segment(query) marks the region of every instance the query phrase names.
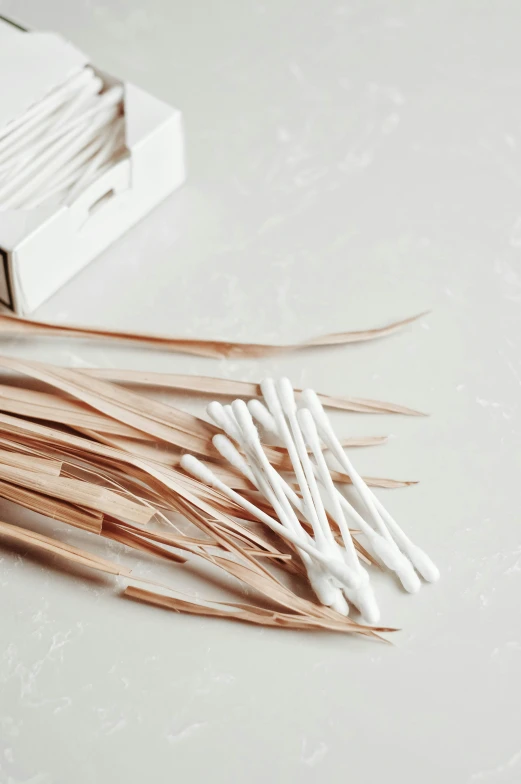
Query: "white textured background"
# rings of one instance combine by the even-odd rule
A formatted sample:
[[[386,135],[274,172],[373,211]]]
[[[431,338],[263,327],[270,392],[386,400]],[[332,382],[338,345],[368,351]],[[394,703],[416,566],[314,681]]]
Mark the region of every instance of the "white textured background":
[[[521,5],[511,2],[401,0],[346,2],[228,0],[224,3],[116,0],[0,0],[0,13],[13,14],[32,26],[59,30],[92,55],[92,61],[179,106],[185,114],[190,172],[188,184],[39,310],[41,317],[198,336],[287,341],[323,332],[365,327],[432,307],[433,313],[401,336],[370,345],[260,362],[216,362],[72,344],[4,342],[1,350],[57,361],[206,373],[250,379],[281,372],[326,391],[394,400],[432,412],[430,419],[339,416],[341,434],[392,433],[389,446],[356,452],[358,464],[369,473],[422,480],[416,488],[384,494],[389,506],[444,570],[442,583],[409,598],[388,583],[380,590],[384,621],[403,627],[392,648],[334,636],[300,635],[177,616],[120,600],[110,581],[81,582],[30,557],[0,548],[0,776],[1,784],[81,784],[191,782],[403,782],[409,784],[502,784],[521,781],[521,527],[519,497],[521,414]],[[16,522],[18,512],[4,503],[2,518]],[[33,517],[30,522],[40,531],[54,528]]]

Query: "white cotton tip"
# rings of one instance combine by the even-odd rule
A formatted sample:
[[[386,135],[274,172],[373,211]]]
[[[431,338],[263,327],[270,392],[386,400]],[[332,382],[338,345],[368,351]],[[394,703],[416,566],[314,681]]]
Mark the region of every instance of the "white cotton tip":
[[[357,607],[366,623],[370,625],[377,625],[380,619],[380,612],[372,587],[368,584],[355,591],[352,595],[352,601]]]
[[[368,586],[370,583],[370,577],[368,572],[360,563],[358,566],[359,577],[360,579],[360,587]]]
[[[260,386],[262,394],[268,408],[271,413],[280,409],[280,405],[274,380],[271,378],[266,378],[261,381]]]
[[[412,565],[405,557],[402,563],[395,571],[404,589],[409,593],[417,593],[421,587],[421,582]]]
[[[250,470],[246,462],[230,440],[225,436],[221,434],[218,434],[213,437],[212,442],[219,454],[243,475],[250,476],[251,474]]]
[[[250,412],[246,404],[243,400],[238,399],[233,402],[231,407],[235,420],[245,439],[250,443],[254,444],[260,442],[259,434],[253,420]]]
[[[376,533],[370,537],[369,542],[374,553],[390,571],[397,572],[402,568],[403,562],[407,560],[394,543],[394,542],[385,539],[380,535]]]
[[[190,474],[205,484],[212,487],[218,483],[217,477],[213,473],[208,467],[192,455],[186,454],[182,456],[180,463],[183,469]]]
[[[224,407],[218,401],[214,401],[209,403],[206,409],[208,415],[215,424],[219,427],[224,430],[226,422],[226,415],[224,411]]]
[[[321,567],[310,559],[306,566],[309,580],[312,588],[321,604],[328,607],[331,607],[343,615],[348,616],[349,609],[341,590],[333,582]]]
[[[360,576],[338,559],[329,559],[326,567],[330,574],[330,575],[340,582],[342,586],[346,587],[349,590],[354,590],[358,588],[360,584]]]
[[[321,426],[331,426],[317,394],[313,389],[307,389],[303,391],[302,396],[306,406],[310,411],[317,424]]]
[[[265,430],[272,435],[278,437],[278,431],[276,423],[273,417],[260,400],[253,399],[248,402],[248,408],[251,414],[264,429]]]
[[[296,414],[297,408],[294,392],[291,382],[287,377],[283,377],[278,381],[277,388],[280,402],[283,410],[286,415],[292,414]]]
[[[329,607],[335,599],[336,588],[332,583],[327,574],[317,565],[313,562],[310,562],[307,566],[307,570],[309,581],[321,604]]]
[[[224,406],[216,401],[207,405],[207,413],[217,426],[221,428],[229,437],[238,442],[240,439],[240,434],[238,431],[237,425],[230,406]]]
[[[227,404],[222,407],[223,411],[229,426],[237,426],[236,418],[231,405]]]
[[[426,582],[435,582],[439,580],[440,576],[439,570],[426,553],[421,548],[411,543],[407,548],[407,553],[413,565]]]
[[[340,589],[336,589],[334,600],[329,606],[337,612],[345,617],[349,616],[349,606],[343,594]]]
[[[305,408],[299,410],[297,416],[304,439],[313,451],[321,451],[320,441],[314,419],[309,409]]]
[[[369,574],[363,566],[359,565],[359,573],[360,583],[357,589],[353,590],[345,590],[345,593],[350,602],[356,606],[366,623],[370,625],[375,625],[379,622],[380,616],[380,611],[378,607],[373,589],[370,583],[370,579]]]

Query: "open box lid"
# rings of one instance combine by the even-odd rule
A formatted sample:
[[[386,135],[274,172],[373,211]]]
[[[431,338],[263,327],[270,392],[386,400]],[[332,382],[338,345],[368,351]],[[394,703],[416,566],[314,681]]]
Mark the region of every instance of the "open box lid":
[[[0,19],[0,72],[9,73],[9,78],[2,81],[0,97],[0,137],[5,127],[58,86],[66,81],[88,64],[88,57],[78,49],[57,34],[45,32],[26,32]]]

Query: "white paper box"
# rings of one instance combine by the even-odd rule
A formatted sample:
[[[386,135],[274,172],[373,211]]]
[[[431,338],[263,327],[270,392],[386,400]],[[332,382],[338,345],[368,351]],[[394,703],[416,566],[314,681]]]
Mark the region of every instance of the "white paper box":
[[[0,211],[0,303],[19,314],[30,313],[182,183],[185,177],[183,133],[180,112],[130,83],[123,83],[127,155],[84,190],[72,204],[63,207],[52,198],[36,209]],[[0,73],[9,73],[10,79],[0,79],[0,129],[52,89],[89,63],[88,58],[58,35],[23,31],[0,19]],[[113,77],[97,70],[108,84],[121,83]]]

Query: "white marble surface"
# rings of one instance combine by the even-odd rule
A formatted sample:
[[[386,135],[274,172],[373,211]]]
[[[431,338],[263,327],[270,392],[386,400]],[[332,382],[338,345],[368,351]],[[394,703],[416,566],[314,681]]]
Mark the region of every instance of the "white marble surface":
[[[190,182],[39,310],[42,317],[189,335],[288,341],[313,334],[367,326],[429,308],[434,312],[402,335],[374,344],[262,362],[217,362],[80,345],[3,343],[2,350],[56,361],[213,373],[251,380],[272,371],[331,392],[389,399],[432,412],[429,419],[337,416],[341,434],[391,433],[388,446],[357,452],[358,465],[369,473],[422,480],[417,487],[385,494],[389,507],[441,565],[443,582],[410,598],[388,584],[380,591],[384,619],[401,627],[393,648],[334,636],[299,635],[172,615],[120,600],[110,581],[79,582],[29,556],[0,547],[0,783],[7,784],[86,784],[162,782],[402,782],[406,784],[501,784],[521,781],[521,532],[519,500],[521,413],[521,7],[518,3],[445,1],[294,2],[283,0],[174,3],[163,0],[0,0],[0,13],[13,13],[32,25],[59,30],[92,54],[94,61],[180,106],[186,115]],[[17,512],[4,504],[2,517],[15,521]],[[40,531],[50,526],[31,518]]]

